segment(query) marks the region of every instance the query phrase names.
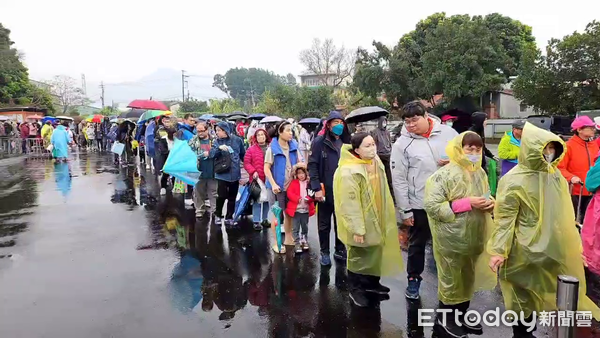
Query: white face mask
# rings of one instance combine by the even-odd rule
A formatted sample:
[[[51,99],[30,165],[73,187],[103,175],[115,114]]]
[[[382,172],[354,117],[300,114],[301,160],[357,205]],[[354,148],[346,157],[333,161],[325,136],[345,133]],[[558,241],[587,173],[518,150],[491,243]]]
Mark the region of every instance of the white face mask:
[[[555,153],[552,153],[548,154],[544,154],[544,156],[546,160],[548,163],[552,163],[555,157]]]
[[[447,123],[446,121],[446,125],[450,127],[454,126],[453,125],[453,122],[452,121],[448,121]]]
[[[469,160],[470,161],[475,164],[478,163],[480,163],[482,158],[482,155],[478,155],[474,154],[476,155],[466,155]]]
[[[369,160],[373,159],[377,155],[377,151],[376,147],[368,147],[370,148],[365,148],[361,149],[360,154],[358,155],[360,155],[362,159]]]

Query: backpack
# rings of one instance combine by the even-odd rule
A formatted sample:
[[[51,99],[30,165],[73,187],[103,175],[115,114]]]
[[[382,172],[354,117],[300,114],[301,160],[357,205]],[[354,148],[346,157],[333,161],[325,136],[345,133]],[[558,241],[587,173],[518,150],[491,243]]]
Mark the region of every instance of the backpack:
[[[221,151],[221,156],[215,158],[214,163],[214,172],[217,174],[223,174],[229,172],[231,168],[232,162],[230,153],[226,151]]]

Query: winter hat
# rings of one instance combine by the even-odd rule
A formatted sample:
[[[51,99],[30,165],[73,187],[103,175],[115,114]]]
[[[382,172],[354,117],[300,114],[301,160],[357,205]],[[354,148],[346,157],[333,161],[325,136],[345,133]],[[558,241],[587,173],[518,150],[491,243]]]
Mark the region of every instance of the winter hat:
[[[577,130],[581,128],[588,127],[594,127],[597,125],[591,119],[590,117],[586,116],[579,116],[572,122],[571,127],[572,130]]]

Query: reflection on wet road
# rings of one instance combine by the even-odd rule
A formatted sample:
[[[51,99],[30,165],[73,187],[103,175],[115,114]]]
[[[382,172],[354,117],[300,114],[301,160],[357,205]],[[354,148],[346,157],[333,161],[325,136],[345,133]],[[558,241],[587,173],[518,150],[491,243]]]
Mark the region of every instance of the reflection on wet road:
[[[186,209],[182,199],[168,195],[159,198],[155,177],[138,167],[115,168],[109,155],[75,154],[68,164],[11,159],[0,162],[0,306],[0,337],[365,337],[430,337],[431,330],[417,327],[417,308],[435,308],[437,304],[437,283],[434,264],[430,254],[422,287],[422,302],[407,302],[404,297],[406,275],[383,279],[382,283],[392,288],[390,299],[373,308],[359,309],[350,305],[346,289],[346,272],[344,266],[335,263],[330,269],[319,266],[316,249],[294,258],[292,254],[274,257],[270,248],[268,231],[253,232],[249,223],[236,230],[227,232],[207,219],[195,219],[193,210]],[[472,304],[472,309],[487,310],[502,305],[501,294],[496,292],[478,294]],[[505,328],[486,328],[485,337],[509,337],[512,330]],[[312,248],[318,248],[316,225],[313,220],[308,233]]]

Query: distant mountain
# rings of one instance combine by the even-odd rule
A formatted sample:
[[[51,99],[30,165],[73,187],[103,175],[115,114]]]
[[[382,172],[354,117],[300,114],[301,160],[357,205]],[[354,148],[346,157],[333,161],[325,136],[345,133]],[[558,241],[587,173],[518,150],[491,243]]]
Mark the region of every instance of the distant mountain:
[[[182,96],[181,86],[182,76],[181,72],[173,69],[158,69],[158,70],[135,81],[118,83],[104,83],[105,87],[105,105],[125,103],[126,104],[135,99],[148,99],[151,97],[155,100],[180,100]],[[201,100],[207,100],[211,98],[223,98],[227,96],[217,88],[212,87],[213,79],[213,75],[199,75],[188,72],[187,75],[188,86],[185,91],[185,95],[188,96],[188,88],[191,97]],[[100,100],[101,94],[100,83],[96,82],[87,82],[87,93],[89,98],[95,102],[91,105],[98,106],[101,104]]]

